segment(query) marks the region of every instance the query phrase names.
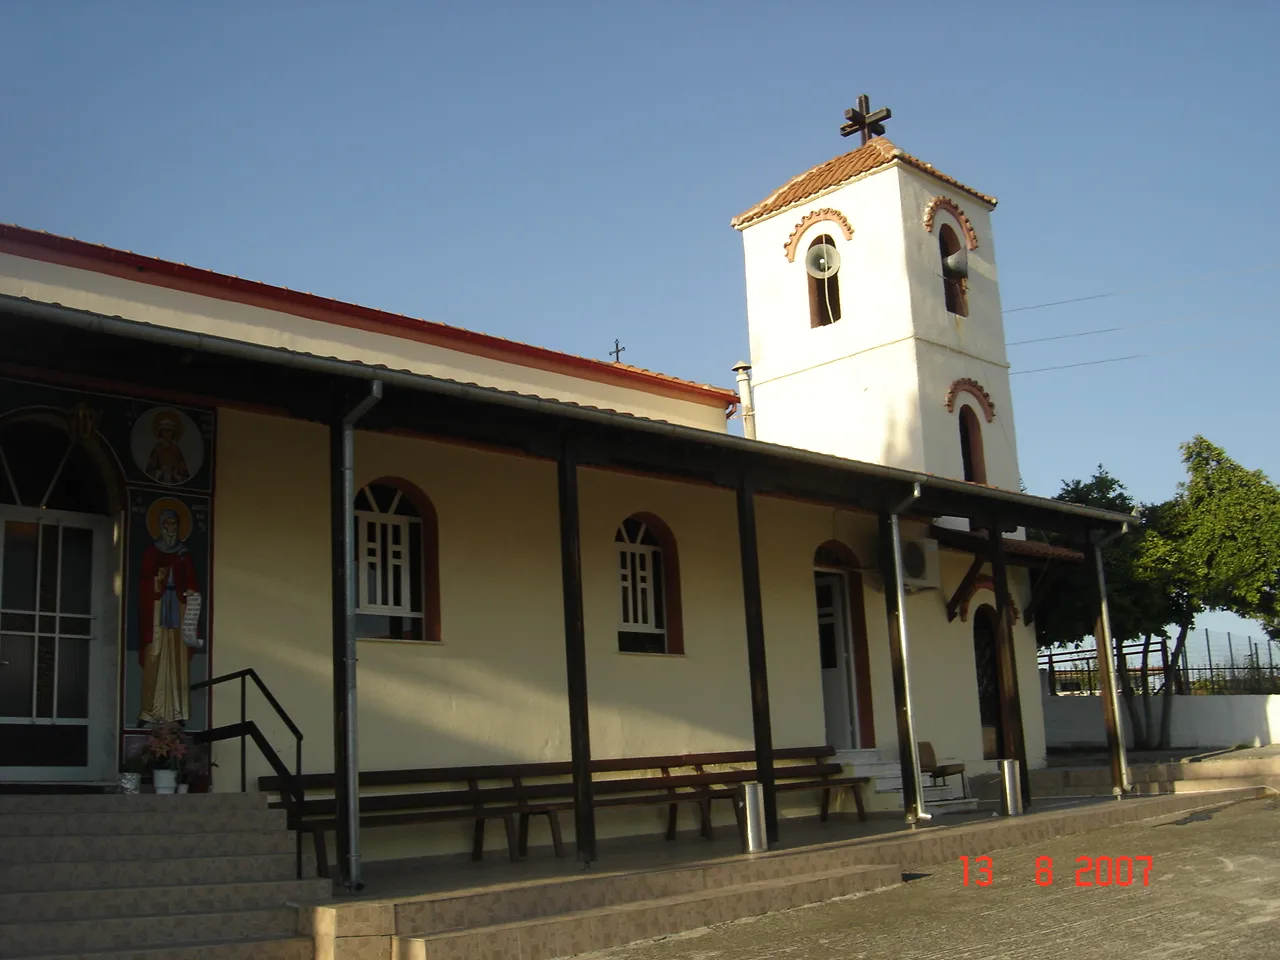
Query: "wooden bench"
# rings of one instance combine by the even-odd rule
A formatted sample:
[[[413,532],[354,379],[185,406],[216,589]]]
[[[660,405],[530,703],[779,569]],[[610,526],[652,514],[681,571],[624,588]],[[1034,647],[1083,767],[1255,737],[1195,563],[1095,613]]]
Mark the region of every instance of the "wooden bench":
[[[468,820],[473,822],[472,858],[482,859],[486,823],[496,818],[504,823],[509,855],[513,861],[527,854],[529,823],[534,816],[547,816],[556,856],[564,854],[559,814],[574,808],[572,765],[565,761],[406,770],[363,771],[359,774],[361,828]],[[592,760],[590,767],[596,808],[667,806],[666,839],[675,840],[680,803],[694,803],[699,807],[701,835],[711,837],[711,802],[736,797],[737,785],[757,778],[753,750],[714,753]],[[866,818],[859,787],[871,778],[844,776],[841,765],[830,761],[836,751],[828,746],[777,749],[774,760],[802,762],[775,764],[777,791],[821,790],[820,817],[825,821],[829,815],[831,790],[847,786],[852,788],[860,820]],[[321,875],[327,875],[328,864],[324,833],[337,827],[337,802],[333,796],[303,799],[300,828],[312,834]],[[336,785],[333,773],[303,775],[302,790],[333,794]],[[282,781],[275,776],[259,778],[262,791],[280,792]],[[735,766],[739,769],[708,771],[711,766]],[[284,796],[270,806],[286,807]]]

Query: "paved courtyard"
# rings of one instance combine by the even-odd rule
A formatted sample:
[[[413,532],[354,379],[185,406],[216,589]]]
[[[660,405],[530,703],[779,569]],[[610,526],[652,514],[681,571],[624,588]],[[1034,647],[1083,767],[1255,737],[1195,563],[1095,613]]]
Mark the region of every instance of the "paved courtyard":
[[[977,863],[970,864],[970,885],[964,885],[961,862],[940,866],[897,888],[592,954],[598,960],[882,960],[1045,958],[1218,958],[1236,960],[1280,957],[1280,798],[1242,802],[1214,810],[1110,828],[1040,844],[992,851],[990,884]],[[1087,872],[1094,886],[1076,886],[1077,857],[1126,857],[1136,860],[1132,885],[1098,885],[1098,870],[1106,880],[1112,864],[1104,863]],[[1052,885],[1036,884],[1037,857],[1053,858]],[[1152,857],[1149,885],[1143,885],[1144,864],[1137,857]]]

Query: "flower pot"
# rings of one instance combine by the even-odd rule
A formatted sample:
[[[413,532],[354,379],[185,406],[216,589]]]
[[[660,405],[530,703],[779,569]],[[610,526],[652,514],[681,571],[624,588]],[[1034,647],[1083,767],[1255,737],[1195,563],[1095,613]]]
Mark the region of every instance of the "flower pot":
[[[119,773],[118,782],[118,792],[124,794],[137,794],[140,792],[141,780],[141,774],[134,772]]]
[[[177,792],[177,771],[168,769],[157,769],[153,771],[153,780],[156,794],[173,794]]]

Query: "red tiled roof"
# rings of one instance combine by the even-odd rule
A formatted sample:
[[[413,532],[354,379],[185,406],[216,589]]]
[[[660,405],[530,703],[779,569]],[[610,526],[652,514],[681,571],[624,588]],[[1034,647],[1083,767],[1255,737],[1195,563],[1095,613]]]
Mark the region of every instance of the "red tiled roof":
[[[1016,539],[1005,537],[1003,541],[1006,553],[1012,557],[1047,560],[1057,560],[1076,563],[1084,561],[1084,553],[1071,549],[1036,541]],[[936,526],[930,528],[930,535],[944,546],[971,552],[980,550],[985,552],[989,547],[990,540],[986,531],[971,532]]]
[[[972,196],[993,207],[998,203],[995,198],[981,193],[942,173],[929,164],[903,151],[886,138],[877,137],[855,150],[814,167],[787,182],[762,201],[733,219],[730,225],[740,230],[756,221],[800,203],[829,189],[837,187],[855,178],[891,164],[896,161],[919,170]]]
[[[725,408],[739,401],[734,390],[685,380],[638,367],[578,356],[436,322],[383,311],[281,287],[9,224],[0,224],[0,253],[69,266],[200,295],[418,341],[518,365]]]

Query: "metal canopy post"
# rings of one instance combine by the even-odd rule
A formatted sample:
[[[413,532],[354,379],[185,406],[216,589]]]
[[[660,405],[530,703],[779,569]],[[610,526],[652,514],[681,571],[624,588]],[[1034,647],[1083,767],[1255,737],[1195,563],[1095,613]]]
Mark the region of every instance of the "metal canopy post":
[[[559,520],[568,704],[569,712],[571,760],[574,793],[575,841],[578,858],[588,865],[597,858],[593,792],[590,768],[591,756],[589,730],[589,714],[579,519],[578,471],[576,449],[566,437],[562,444],[558,461]]]
[[[1005,545],[999,517],[993,517],[990,530],[992,570],[996,603],[997,658],[1000,675],[1001,705],[1005,743],[1002,745],[1005,756],[1011,756],[1019,762],[1020,789],[1024,806],[1031,806],[1031,795],[1016,656],[1012,632]]]
[[[920,497],[921,487],[917,482],[907,497],[889,511],[879,515],[879,537],[887,619],[890,637],[890,654],[902,782],[905,821],[909,824],[931,819],[924,807],[918,745],[915,737],[910,688],[907,621],[905,607],[905,590],[902,575],[901,541],[899,514]]]
[[[1099,606],[1099,614],[1095,629],[1095,637],[1098,656],[1103,709],[1112,777],[1112,794],[1118,798],[1130,793],[1130,786],[1124,736],[1119,703],[1118,687],[1103,556],[1103,545],[1124,531],[1104,538],[1095,533],[1091,536]]]
[[[368,393],[354,408],[340,413],[330,425],[330,468],[332,576],[334,739],[335,778],[340,884],[350,890],[362,889],[359,820],[356,649],[355,609],[354,426],[382,397],[382,383],[376,380],[369,384]]]
[[[751,479],[745,471],[738,477],[736,493],[748,660],[757,778],[763,789],[767,839],[771,844],[778,840],[778,819],[767,671],[767,660],[763,620],[756,520],[754,508],[754,492]]]

